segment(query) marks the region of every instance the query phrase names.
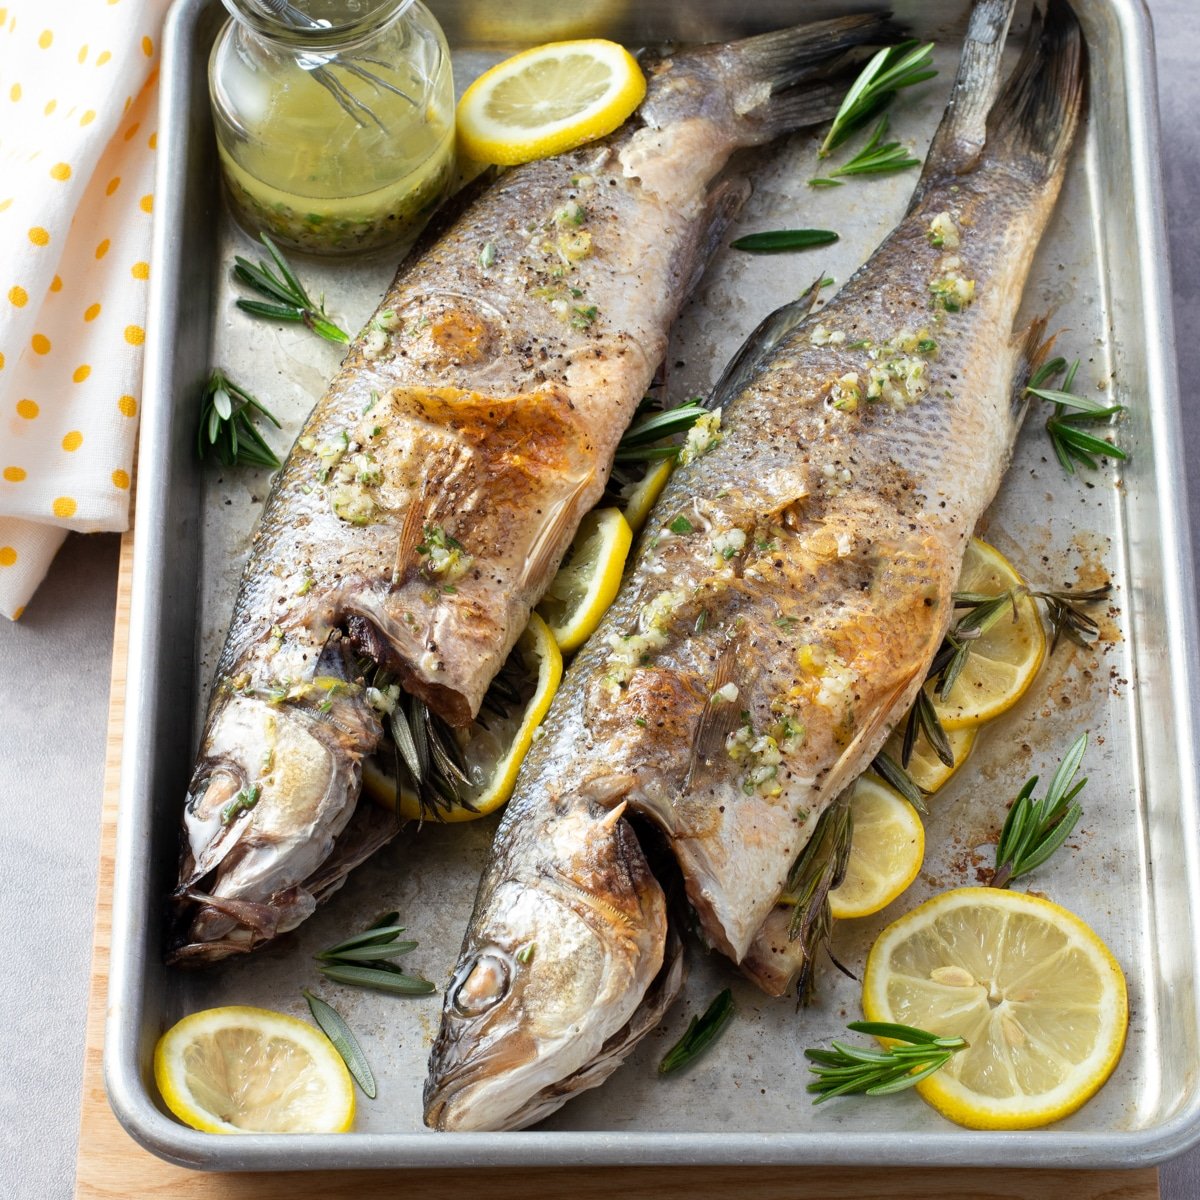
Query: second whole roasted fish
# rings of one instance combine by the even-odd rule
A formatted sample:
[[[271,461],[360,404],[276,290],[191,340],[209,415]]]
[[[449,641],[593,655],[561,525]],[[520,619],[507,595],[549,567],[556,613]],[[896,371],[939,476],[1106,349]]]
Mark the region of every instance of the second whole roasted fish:
[[[600,1083],[670,1002],[680,975],[665,887],[650,865],[654,853],[670,852],[705,938],[774,990],[795,957],[791,930],[776,905],[809,846],[817,868],[828,868],[837,852],[825,814],[872,759],[914,698],[953,615],[952,590],[973,528],[999,486],[1023,411],[1023,381],[1037,352],[1035,334],[1014,336],[1014,323],[1033,254],[1053,207],[1084,98],[1084,60],[1079,26],[1064,2],[1053,0],[1004,90],[999,66],[1015,0],[976,0],[955,88],[908,213],[871,258],[819,315],[793,304],[763,323],[714,397],[720,408],[691,434],[622,592],[561,686],[500,826],[445,1005],[426,1088],[426,1122],[445,1130],[514,1128],[538,1120],[577,1090]]]

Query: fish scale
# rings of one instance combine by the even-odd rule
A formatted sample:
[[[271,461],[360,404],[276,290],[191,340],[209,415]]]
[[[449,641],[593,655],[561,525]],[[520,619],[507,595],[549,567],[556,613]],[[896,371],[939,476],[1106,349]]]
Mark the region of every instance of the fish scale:
[[[953,615],[952,592],[970,533],[1000,484],[1023,409],[1023,382],[1038,353],[1042,322],[1022,336],[1012,330],[1034,250],[1055,202],[1083,98],[1084,66],[1079,27],[1065,2],[1052,0],[1003,94],[998,73],[1013,0],[976,0],[954,91],[907,215],[820,314],[804,299],[764,321],[713,398],[721,415],[692,431],[616,601],[563,680],[496,835],[430,1061],[425,1121],[438,1129],[509,1128],[527,1124],[597,1078],[588,1063],[612,1038],[627,1050],[629,1030],[671,1002],[653,983],[663,969],[668,932],[654,920],[635,939],[625,923],[590,923],[596,939],[578,947],[557,940],[553,915],[602,911],[605,900],[651,896],[658,840],[672,854],[702,936],[772,993],[808,964],[829,921],[826,894],[836,872],[837,841],[817,832],[911,704]],[[800,914],[801,938],[778,903],[810,839],[825,875]],[[608,964],[590,995],[560,1005],[541,984],[542,969],[561,977],[580,959]],[[478,963],[512,961],[502,987],[477,988]],[[626,830],[636,813],[645,851],[639,864]],[[528,962],[512,959],[514,941],[539,947]],[[573,890],[544,883],[575,871]],[[624,875],[594,869],[619,856]]]

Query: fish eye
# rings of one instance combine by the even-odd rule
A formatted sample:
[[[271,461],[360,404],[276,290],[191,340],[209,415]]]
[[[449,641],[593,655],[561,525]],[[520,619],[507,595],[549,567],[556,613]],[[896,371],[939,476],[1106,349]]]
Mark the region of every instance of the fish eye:
[[[500,1001],[508,992],[510,981],[510,969],[507,960],[493,953],[484,952],[473,960],[469,960],[460,968],[451,984],[451,1004],[460,1015],[471,1017],[482,1015]]]

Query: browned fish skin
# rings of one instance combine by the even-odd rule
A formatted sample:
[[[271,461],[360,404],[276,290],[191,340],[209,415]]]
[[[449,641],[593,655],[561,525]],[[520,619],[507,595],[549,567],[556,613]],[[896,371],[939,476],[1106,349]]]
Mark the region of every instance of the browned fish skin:
[[[351,864],[392,833],[390,819],[356,811],[361,757],[373,751],[382,733],[357,674],[351,647],[382,663],[453,725],[469,723],[560,560],[581,517],[602,492],[616,445],[665,349],[668,327],[746,189],[743,184],[712,182],[732,152],[829,115],[834,91],[819,78],[831,56],[887,32],[883,18],[863,15],[659,60],[638,115],[607,141],[511,171],[475,202],[453,226],[405,265],[311,416],[276,481],[256,534],[224,649],[184,820],[184,850],[177,899],[182,929],[174,957],[208,959],[246,950],[294,926],[313,910],[312,877],[332,891]]]
[[[1033,252],[1054,204],[1083,96],[1082,41],[1066,4],[1052,3],[1045,36],[1033,44],[996,105],[1000,57],[1013,6],[1009,0],[978,0],[956,92],[907,217],[827,307],[814,317],[783,310],[732,387],[720,429],[700,434],[655,507],[639,557],[617,600],[567,674],[505,811],[455,977],[468,985],[480,960],[511,955],[512,973],[483,1011],[463,1011],[450,988],[426,1088],[426,1121],[440,1129],[506,1128],[546,1110],[537,1100],[567,1090],[557,1068],[582,1069],[560,1043],[587,1049],[624,1024],[639,998],[596,992],[587,1021],[567,1031],[537,957],[547,950],[554,976],[571,977],[571,962],[606,954],[630,978],[649,978],[660,960],[658,938],[639,963],[627,919],[593,922],[589,939],[559,939],[546,906],[603,913],[612,883],[591,890],[590,865],[610,854],[630,811],[657,823],[679,862],[689,900],[710,942],[738,962],[754,947],[754,973],[773,990],[788,967],[778,942],[776,900],[822,812],[869,763],[918,689],[952,615],[951,594],[969,534],[1000,483],[1021,411],[1011,400],[1025,350],[1011,332]],[[484,1042],[506,1046],[503,1064],[472,1051]],[[498,914],[498,895],[516,889],[523,907]],[[522,964],[518,947],[535,943],[539,954]],[[566,872],[573,882],[569,902],[559,881]]]

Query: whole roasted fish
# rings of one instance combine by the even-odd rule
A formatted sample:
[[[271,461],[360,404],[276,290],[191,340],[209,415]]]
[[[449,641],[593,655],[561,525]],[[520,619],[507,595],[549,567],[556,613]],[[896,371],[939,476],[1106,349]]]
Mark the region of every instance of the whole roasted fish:
[[[649,92],[634,118],[604,142],[511,171],[406,263],[311,416],[276,481],[257,531],[220,662],[200,753],[186,801],[175,958],[211,959],[250,949],[301,922],[352,866],[393,834],[396,824],[387,813],[356,810],[361,760],[381,739],[377,694],[364,687],[363,662],[377,666],[451,725],[468,724],[547,585],[581,518],[603,491],[616,446],[665,350],[668,328],[748,188],[738,180],[715,181],[732,153],[830,115],[837,98],[824,73],[847,48],[888,35],[886,19],[869,15],[824,22],[657,60],[649,66]]]
[[[707,940],[760,977],[777,976],[792,944],[776,903],[810,844],[815,867],[828,866],[837,852],[823,815],[872,759],[919,689],[952,615],[952,591],[971,530],[999,486],[1023,409],[1013,386],[1028,368],[1030,338],[1014,338],[1013,325],[1033,253],[1054,204],[1083,99],[1083,50],[1078,25],[1064,2],[1054,0],[1002,94],[999,63],[1015,0],[977,0],[953,94],[906,218],[822,312],[793,304],[763,323],[717,391],[718,412],[691,433],[622,593],[559,690],[500,826],[446,1003],[426,1088],[426,1123],[447,1130],[511,1128],[540,1119],[575,1091],[601,1082],[671,1000],[680,974],[665,894],[646,853],[666,843]]]

